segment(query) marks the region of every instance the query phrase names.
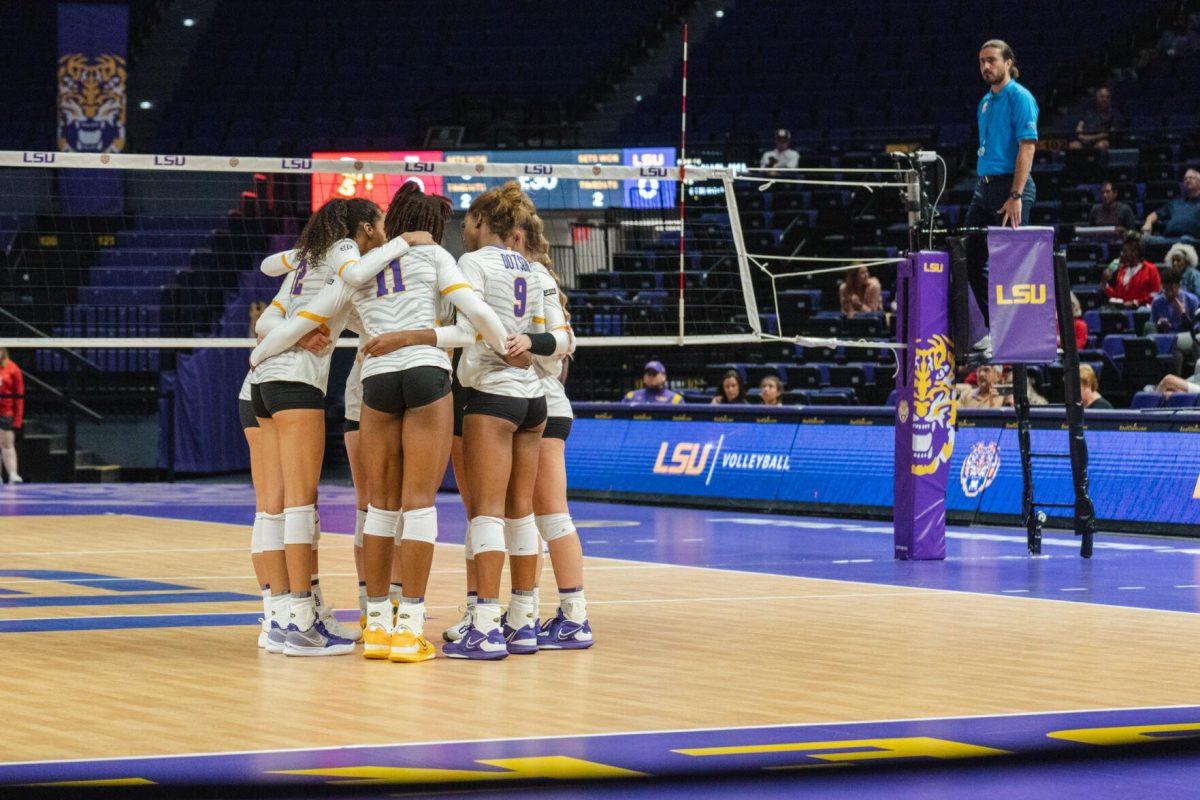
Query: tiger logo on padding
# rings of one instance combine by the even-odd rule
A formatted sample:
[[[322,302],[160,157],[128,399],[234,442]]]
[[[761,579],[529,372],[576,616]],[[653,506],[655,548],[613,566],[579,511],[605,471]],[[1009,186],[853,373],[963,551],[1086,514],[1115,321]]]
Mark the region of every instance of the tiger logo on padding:
[[[916,347],[914,356],[912,429],[913,475],[927,475],[935,473],[941,465],[947,463],[953,454],[957,414],[957,403],[954,391],[954,362],[952,345],[948,338],[939,334],[928,340],[928,347]]]
[[[61,56],[58,65],[58,147],[60,151],[105,153],[123,151],[126,137],[126,62],[121,56],[107,54],[91,57],[76,53]]]

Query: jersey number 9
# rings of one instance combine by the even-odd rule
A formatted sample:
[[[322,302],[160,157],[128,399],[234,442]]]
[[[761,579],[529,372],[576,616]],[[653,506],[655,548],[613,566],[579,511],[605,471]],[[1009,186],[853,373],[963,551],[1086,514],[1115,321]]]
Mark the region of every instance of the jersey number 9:
[[[523,277],[518,277],[514,279],[514,315],[518,318],[523,317],[527,306],[527,280]]]

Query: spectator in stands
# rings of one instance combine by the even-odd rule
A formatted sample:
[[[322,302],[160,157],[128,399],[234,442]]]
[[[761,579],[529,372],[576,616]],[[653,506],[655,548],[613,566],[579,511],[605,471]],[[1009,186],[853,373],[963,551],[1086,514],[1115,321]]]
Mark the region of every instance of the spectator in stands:
[[[1142,257],[1142,237],[1135,231],[1131,231],[1126,234],[1120,258],[1114,261],[1106,271],[1104,277],[1106,294],[1113,305],[1120,305],[1130,308],[1141,308],[1150,304],[1154,295],[1161,291],[1161,278],[1157,267]]]
[[[1174,19],[1170,27],[1160,38],[1158,45],[1159,52],[1170,58],[1179,58],[1190,57],[1200,49],[1200,39],[1186,12],[1179,12]]]
[[[1152,237],[1155,242],[1176,242],[1195,243],[1200,242],[1200,170],[1190,166],[1184,173],[1181,197],[1169,201],[1158,210],[1149,214],[1143,224],[1142,229],[1143,233],[1150,234],[1155,223],[1161,220],[1165,225],[1162,235]]]
[[[1016,227],[1028,223],[1036,197],[1036,186],[1030,175],[1037,138],[1038,106],[1031,92],[1016,81],[1019,75],[1012,47],[1000,40],[989,40],[981,47],[978,58],[980,73],[990,89],[976,106],[979,140],[977,167],[978,179],[964,220],[967,227],[979,229],[998,225]],[[968,238],[968,276],[973,293],[986,321],[988,313],[988,252],[986,235],[973,235]],[[990,346],[990,337],[985,337],[973,345],[975,350],[986,351]]]
[[[1166,254],[1165,263],[1168,268],[1174,268],[1181,271],[1181,282],[1182,288],[1200,297],[1200,269],[1198,269],[1198,257],[1196,249],[1191,244],[1175,243]]]
[[[1089,333],[1087,325],[1083,318],[1083,312],[1081,304],[1077,296],[1072,291],[1071,296],[1071,304],[1073,319],[1073,330],[1077,351],[1085,348],[1089,337]]]
[[[1193,357],[1195,346],[1192,332],[1200,305],[1200,297],[1181,288],[1181,273],[1173,267],[1166,270],[1162,278],[1162,293],[1151,302],[1151,318],[1147,323],[1144,331],[1147,335],[1173,333],[1177,335],[1177,343],[1176,348],[1180,357]]]
[[[715,404],[732,404],[747,403],[747,398],[743,380],[738,370],[729,370],[723,375],[720,389],[711,402]]]
[[[1088,224],[1092,226],[1114,226],[1118,229],[1118,233],[1123,236],[1126,231],[1139,229],[1134,211],[1128,204],[1118,201],[1118,195],[1111,180],[1105,180],[1100,187],[1100,194],[1101,202],[1093,205],[1089,213]]]
[[[24,411],[24,383],[23,374],[19,367],[10,359],[6,348],[0,348],[0,463],[7,474],[9,483],[18,484],[24,482],[18,471],[18,458],[15,441],[16,432],[22,428]]]
[[[1124,126],[1123,118],[1113,105],[1110,90],[1106,87],[1100,87],[1095,93],[1093,102],[1083,114],[1076,127],[1076,139],[1069,144],[1070,149],[1094,148],[1099,149],[1109,149],[1112,137]]]
[[[1084,409],[1104,409],[1109,410],[1113,409],[1112,403],[1100,394],[1098,380],[1093,368],[1087,364],[1081,364],[1079,368],[1081,385],[1081,398]]]
[[[762,400],[762,404],[768,406],[781,406],[784,389],[784,385],[779,377],[774,375],[767,375],[760,381],[760,395]]]
[[[791,148],[791,136],[789,131],[781,128],[775,132],[775,147],[764,152],[760,161],[760,167],[767,169],[781,168],[786,169],[796,169],[799,164],[799,155],[797,151]]]
[[[846,317],[852,317],[859,313],[882,312],[883,306],[881,284],[879,280],[871,276],[866,266],[856,266],[848,268],[844,281],[839,286],[840,303],[842,312]]]
[[[642,388],[626,393],[622,401],[626,403],[649,404],[678,404],[683,402],[683,396],[666,387],[666,376],[665,367],[661,361],[651,359],[644,367],[642,382]]]
[[[1011,404],[1011,395],[1005,397],[997,391],[996,386],[1000,377],[1000,371],[997,367],[990,365],[980,365],[975,372],[975,386],[965,385],[959,387],[959,403],[962,408],[998,408]]]
[[[1200,394],[1200,362],[1198,360],[1196,370],[1192,376],[1186,379],[1178,375],[1170,374],[1164,377],[1156,387],[1157,392],[1167,397],[1174,393],[1181,392],[1195,394]]]

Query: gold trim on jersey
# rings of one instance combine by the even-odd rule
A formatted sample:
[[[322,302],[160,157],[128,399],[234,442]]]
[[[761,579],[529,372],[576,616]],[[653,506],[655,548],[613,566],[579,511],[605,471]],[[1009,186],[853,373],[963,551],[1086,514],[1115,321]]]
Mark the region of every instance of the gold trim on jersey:
[[[329,317],[313,313],[306,310],[300,310],[298,315],[306,319],[322,324],[328,321]]]
[[[296,269],[293,265],[289,263],[286,257],[286,252],[280,254],[281,260],[286,269],[290,271]]]
[[[545,318],[543,317],[533,316],[532,320],[534,324],[545,324]]]
[[[280,302],[276,300],[272,300],[270,305],[276,308],[282,313],[286,315],[286,310],[284,306]]]
[[[337,276],[341,277],[345,269],[351,265],[358,263],[358,259],[350,259],[343,263],[338,269]]]
[[[468,283],[458,283],[447,287],[441,291],[442,296],[447,296],[453,292],[462,289],[472,289],[473,287]]]

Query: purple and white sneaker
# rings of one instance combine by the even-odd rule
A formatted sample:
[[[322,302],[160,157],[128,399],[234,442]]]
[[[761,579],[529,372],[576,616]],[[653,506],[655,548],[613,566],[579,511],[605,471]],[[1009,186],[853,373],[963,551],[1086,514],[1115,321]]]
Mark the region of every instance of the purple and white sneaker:
[[[301,631],[294,624],[288,625],[284,654],[290,656],[333,656],[353,653],[355,649],[355,641],[336,636],[329,632],[321,620],[317,619],[310,628]]]
[[[459,641],[444,643],[442,652],[446,657],[453,658],[477,660],[496,660],[505,658],[510,652],[500,629],[494,629],[486,634],[471,625]]]
[[[281,627],[276,621],[272,620],[270,624],[270,628],[267,633],[264,648],[268,653],[277,654],[283,654],[286,644],[287,632],[285,628]]]
[[[538,651],[538,641],[537,630],[534,625],[525,625],[515,630],[506,620],[503,625],[503,636],[507,644],[507,649],[510,654],[532,654]]]
[[[544,636],[538,638],[538,645],[540,649],[554,650],[585,649],[590,647],[595,643],[590,626],[590,622],[586,619],[581,623],[574,622],[566,618],[561,608],[557,615],[544,629]]]

